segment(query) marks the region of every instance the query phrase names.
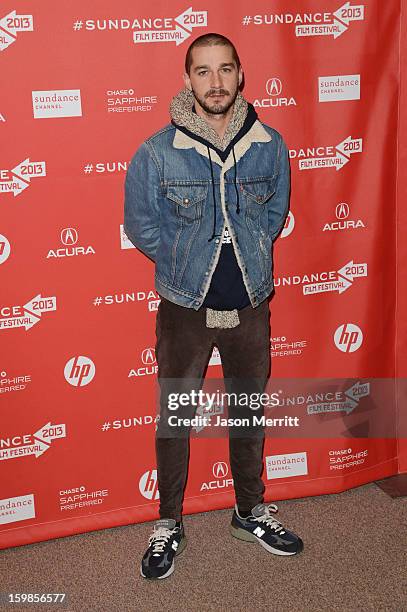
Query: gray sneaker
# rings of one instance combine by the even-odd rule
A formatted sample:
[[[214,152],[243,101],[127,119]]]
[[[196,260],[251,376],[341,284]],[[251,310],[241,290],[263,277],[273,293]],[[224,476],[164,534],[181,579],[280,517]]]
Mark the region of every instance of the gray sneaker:
[[[264,504],[258,504],[251,510],[251,514],[243,519],[239,514],[237,506],[235,508],[230,527],[231,534],[235,537],[242,540],[250,542],[257,542],[268,551],[274,554],[284,556],[297,554],[302,551],[304,546],[302,540],[294,533],[286,529],[272,514],[278,511],[277,505],[273,504],[268,505]]]

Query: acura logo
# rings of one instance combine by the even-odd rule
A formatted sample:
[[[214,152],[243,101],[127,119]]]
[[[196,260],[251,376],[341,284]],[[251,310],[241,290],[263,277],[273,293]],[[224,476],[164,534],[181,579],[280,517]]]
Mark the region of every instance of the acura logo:
[[[277,96],[281,94],[282,90],[282,83],[280,79],[275,77],[273,77],[268,80],[266,84],[266,90],[269,96]]]
[[[215,462],[212,469],[214,477],[217,478],[224,478],[227,476],[228,472],[228,467],[226,463],[221,461],[219,462]]]
[[[349,215],[350,209],[349,211],[349,206],[348,204],[343,202],[344,203],[339,203],[336,207],[335,212],[337,220],[338,219],[346,219]]]
[[[74,245],[77,243],[78,239],[78,233],[76,229],[74,228],[64,228],[61,232],[60,236],[61,240],[61,241],[65,246]]]
[[[142,353],[141,358],[144,365],[146,365],[155,364],[156,362],[155,349],[151,348],[147,348],[142,351]]]

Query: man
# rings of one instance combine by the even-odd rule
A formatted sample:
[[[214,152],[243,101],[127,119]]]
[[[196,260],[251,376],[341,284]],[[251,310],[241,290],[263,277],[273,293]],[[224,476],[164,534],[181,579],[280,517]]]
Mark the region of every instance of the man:
[[[196,39],[187,50],[184,77],[185,89],[175,96],[170,107],[171,123],[142,144],[133,158],[126,177],[124,227],[130,241],[156,263],[155,286],[161,298],[156,323],[158,376],[161,389],[161,415],[156,437],[157,472],[160,497],[160,520],[156,523],[141,565],[141,576],[152,579],[166,578],[174,571],[174,557],[184,549],[186,543],[182,517],[182,502],[188,466],[189,435],[168,435],[162,425],[169,415],[167,403],[172,381],[179,381],[178,389],[187,389],[189,380],[201,381],[214,343],[219,349],[225,379],[233,389],[263,389],[269,373],[270,354],[268,297],[272,291],[272,243],[282,229],[288,209],[290,179],[287,150],[280,133],[258,121],[256,112],[239,91],[243,78],[239,57],[232,42],[218,34],[206,34]],[[235,486],[236,502],[230,529],[235,537],[260,544],[268,551],[278,555],[294,555],[302,550],[303,542],[272,516],[278,507],[263,504],[264,485],[262,480],[264,431],[229,435],[230,464]]]

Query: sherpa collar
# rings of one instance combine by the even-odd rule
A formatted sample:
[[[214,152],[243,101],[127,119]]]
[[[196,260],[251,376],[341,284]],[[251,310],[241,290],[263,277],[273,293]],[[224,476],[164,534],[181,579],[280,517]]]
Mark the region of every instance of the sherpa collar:
[[[272,136],[268,134],[259,120],[257,119],[249,130],[234,146],[235,157],[237,162],[248,150],[253,142],[268,142],[272,140]],[[208,148],[201,142],[177,129],[173,141],[173,146],[178,149],[186,149],[195,148],[198,153],[208,158]],[[232,166],[234,161],[230,153],[226,160],[222,160],[218,153],[215,150],[211,155],[211,160],[224,168],[224,172]]]
[[[248,113],[248,104],[239,91],[234,104],[234,108],[232,116],[223,138],[220,138],[216,131],[201,117],[193,111],[195,100],[193,92],[186,88],[174,96],[170,106],[170,113],[173,124],[177,126],[183,127],[197,136],[210,143],[220,151],[224,151],[232,140],[242,128]]]

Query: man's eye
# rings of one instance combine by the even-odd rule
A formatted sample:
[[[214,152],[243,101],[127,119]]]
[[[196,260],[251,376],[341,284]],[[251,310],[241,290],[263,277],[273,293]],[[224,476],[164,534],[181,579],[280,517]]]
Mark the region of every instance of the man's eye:
[[[226,72],[231,72],[231,69],[229,68],[223,68],[223,71]]]
[[[206,71],[201,71],[199,72],[198,73],[199,76],[204,76],[206,73]]]

